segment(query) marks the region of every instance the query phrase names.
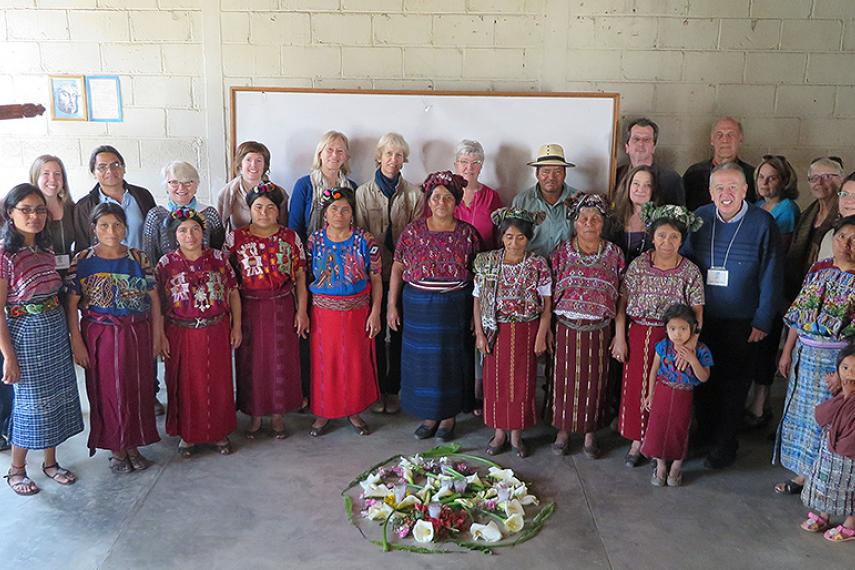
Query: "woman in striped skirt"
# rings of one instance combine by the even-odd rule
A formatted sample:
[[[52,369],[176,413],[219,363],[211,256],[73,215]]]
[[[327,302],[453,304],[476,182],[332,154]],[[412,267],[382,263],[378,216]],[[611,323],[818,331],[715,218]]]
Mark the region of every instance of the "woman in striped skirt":
[[[56,456],[56,446],[84,429],[65,316],[57,297],[62,284],[45,230],[47,215],[46,201],[38,187],[23,183],[13,188],[6,196],[3,206],[4,229],[0,251],[0,303],[6,310],[0,312],[0,350],[3,356],[3,382],[14,386],[11,438],[12,450],[11,465],[6,478],[13,491],[21,495],[32,495],[39,492],[39,487],[27,476],[26,463],[28,450],[44,449],[42,470],[46,476],[65,486],[76,482],[75,474],[59,465]]]
[[[606,200],[598,194],[577,194],[568,213],[574,225],[574,237],[559,244],[550,257],[555,286],[554,309],[556,319],[554,376],[547,409],[558,432],[553,448],[554,453],[561,455],[568,451],[570,432],[585,434],[584,451],[589,458],[598,458],[600,452],[594,433],[603,426],[605,419],[611,322],[616,313],[620,276],[624,268],[624,256],[619,248],[601,237],[608,208]]]
[[[510,431],[510,444],[520,458],[528,455],[521,431],[536,424],[535,402],[537,359],[547,350],[547,339],[551,318],[551,275],[546,260],[540,255],[525,252],[535,226],[544,216],[513,208],[502,208],[492,212],[491,218],[497,226],[503,248],[477,255],[474,265],[475,277],[473,310],[477,347],[484,356],[483,381],[484,404],[483,413],[485,424],[496,430],[485,452],[492,456],[502,451],[508,442],[506,431]]]

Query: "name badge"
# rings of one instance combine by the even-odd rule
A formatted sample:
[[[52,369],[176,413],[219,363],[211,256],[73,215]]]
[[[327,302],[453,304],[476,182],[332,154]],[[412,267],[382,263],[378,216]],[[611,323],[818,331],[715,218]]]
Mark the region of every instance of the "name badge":
[[[56,270],[62,270],[70,268],[70,256],[66,254],[64,255],[55,255]]]
[[[728,286],[728,269],[721,267],[711,267],[707,273],[707,285],[726,287]]]

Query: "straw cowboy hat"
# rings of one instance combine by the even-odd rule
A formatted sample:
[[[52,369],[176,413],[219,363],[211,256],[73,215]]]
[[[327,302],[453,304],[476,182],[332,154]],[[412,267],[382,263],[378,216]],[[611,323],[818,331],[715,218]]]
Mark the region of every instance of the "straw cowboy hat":
[[[566,161],[565,158],[564,150],[559,144],[548,144],[541,147],[538,152],[537,158],[535,161],[529,162],[527,164],[534,167],[551,165],[569,167],[575,167],[575,164]]]

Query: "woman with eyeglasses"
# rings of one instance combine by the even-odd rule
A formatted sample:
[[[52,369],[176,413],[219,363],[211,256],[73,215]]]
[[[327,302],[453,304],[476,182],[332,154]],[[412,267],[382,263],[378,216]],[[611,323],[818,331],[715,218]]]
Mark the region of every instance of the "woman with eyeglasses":
[[[102,145],[95,148],[90,155],[89,169],[97,181],[92,190],[75,204],[74,215],[75,237],[75,251],[82,251],[95,243],[95,237],[90,222],[91,211],[101,202],[112,202],[121,206],[127,216],[127,233],[125,245],[142,250],[143,240],[143,228],[146,215],[156,205],[153,197],[147,189],[125,182],[126,164],[124,159],[117,149],[109,145]]]
[[[814,160],[809,167],[808,180],[811,193],[815,199],[802,214],[795,228],[790,246],[786,256],[786,269],[784,289],[785,302],[791,303],[799,293],[802,281],[810,268],[818,259],[820,245],[827,232],[831,230],[838,216],[838,194],[843,178],[843,163],[838,157],[821,157]]]
[[[760,199],[754,204],[764,209],[772,215],[780,232],[781,251],[787,252],[801,212],[795,201],[798,197],[797,173],[785,157],[778,155],[765,155],[755,169],[755,183]],[[777,368],[778,350],[783,329],[783,313],[787,307],[780,306],[770,332],[758,345],[753,396],[751,402],[745,411],[743,421],[746,427],[757,428],[767,425],[772,416],[768,403],[769,386],[773,383]]]
[[[55,261],[45,229],[48,212],[45,198],[37,187],[30,184],[22,184],[13,188],[4,198],[2,241],[0,245],[0,307],[0,351],[3,357],[2,383],[14,386],[13,407],[10,438],[12,446],[10,466],[6,479],[11,489],[19,495],[34,495],[41,489],[28,475],[25,467],[29,450],[44,450],[43,474],[61,485],[72,485],[77,479],[75,474],[59,465],[56,455],[56,446],[84,430],[65,314],[57,296],[63,282],[55,269]]]
[[[143,250],[153,265],[157,264],[161,257],[178,249],[178,244],[174,232],[170,232],[171,214],[180,208],[189,208],[198,213],[205,222],[204,227],[203,246],[213,249],[221,249],[225,238],[225,229],[217,211],[214,207],[197,201],[196,196],[199,185],[199,173],[192,164],[182,161],[175,161],[168,164],[162,171],[163,179],[168,198],[166,206],[155,206],[146,216],[143,234]]]
[[[841,219],[850,216],[855,215],[855,172],[849,174],[838,191],[838,207],[839,213],[838,218]],[[828,231],[823,238],[819,249],[818,260],[830,258],[833,254],[832,245],[833,235],[833,231]]]

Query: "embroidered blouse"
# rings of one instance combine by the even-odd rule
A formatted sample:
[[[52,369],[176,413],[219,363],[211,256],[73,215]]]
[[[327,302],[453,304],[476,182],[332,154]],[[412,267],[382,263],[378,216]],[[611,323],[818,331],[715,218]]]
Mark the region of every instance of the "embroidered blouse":
[[[108,259],[97,256],[95,252],[96,245],[76,254],[68,271],[66,283],[69,292],[80,296],[79,309],[96,313],[117,316],[125,316],[149,312],[151,308],[150,292],[156,285],[153,269],[146,255],[140,250],[129,248],[126,255],[115,259]]]
[[[394,260],[404,265],[403,280],[408,283],[423,284],[440,282],[455,283],[465,283],[471,281],[472,275],[470,270],[471,262],[480,249],[480,239],[475,229],[468,223],[457,221],[454,229],[450,231],[429,231],[426,219],[417,219],[408,225],[400,237],[394,252]]]
[[[50,251],[36,250],[25,247],[13,253],[0,246],[0,279],[6,280],[8,285],[7,296],[7,305],[21,304],[34,302],[39,303],[58,293],[62,285],[62,281],[56,270],[55,256]]]
[[[171,236],[169,230],[170,212],[165,206],[156,206],[147,213],[143,229],[143,249],[153,264],[157,264],[162,256],[178,249],[178,244],[173,233]],[[196,206],[197,210],[204,219],[203,242],[204,246],[219,250],[222,247],[225,235],[225,230],[218,212],[213,206],[207,206],[200,204]]]
[[[306,247],[314,278],[308,289],[313,293],[334,296],[351,296],[361,292],[370,284],[370,275],[380,274],[382,269],[379,247],[371,234],[358,227],[354,227],[352,235],[342,242],[333,242],[328,238],[326,229],[317,230],[308,237]]]
[[[695,374],[691,366],[687,366],[685,370],[681,371],[676,367],[677,354],[672,341],[666,338],[657,343],[655,347],[656,354],[660,357],[660,363],[657,373],[657,378],[673,384],[687,384],[695,387],[701,383]],[[701,365],[708,368],[714,364],[713,358],[710,350],[705,344],[698,342],[695,353]]]
[[[825,259],[814,264],[806,276],[799,294],[785,315],[784,320],[788,327],[796,328],[801,335],[821,338],[833,341],[842,341],[855,336],[855,273],[842,271],[833,265],[833,259]]]
[[[591,255],[584,255],[575,247],[573,238],[559,243],[553,251],[550,258],[555,286],[553,310],[555,314],[571,319],[596,320],[611,319],[615,317],[620,280],[625,264],[623,252],[613,243],[603,240],[601,253]]]
[[[621,287],[621,294],[627,297],[626,314],[634,320],[650,324],[662,325],[661,317],[669,306],[676,303],[682,303],[692,307],[705,304],[704,284],[700,271],[694,263],[683,257],[675,268],[664,270],[653,267],[652,257],[653,251],[649,251],[642,254],[629,265]]]
[[[163,311],[168,318],[187,320],[199,318],[213,318],[229,312],[229,292],[237,286],[235,272],[221,251],[206,248],[198,259],[191,261],[178,250],[168,253],[161,258],[156,267],[156,277],[161,296]]]
[[[273,291],[285,288],[290,288],[295,280],[298,270],[305,269],[306,259],[302,243],[296,232],[283,226],[279,227],[278,231],[267,237],[259,237],[250,233],[250,225],[228,233],[222,250],[227,256],[232,256],[238,272],[241,289],[245,291]]]
[[[514,264],[503,263],[504,248],[478,254],[474,263],[475,274],[473,296],[481,299],[482,304],[493,303],[496,322],[524,322],[533,320],[539,317],[543,311],[544,303],[543,297],[551,297],[552,279],[546,260],[540,255],[528,253],[521,262]]]

